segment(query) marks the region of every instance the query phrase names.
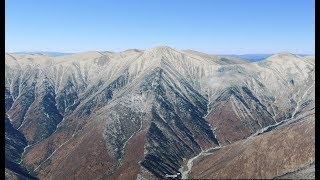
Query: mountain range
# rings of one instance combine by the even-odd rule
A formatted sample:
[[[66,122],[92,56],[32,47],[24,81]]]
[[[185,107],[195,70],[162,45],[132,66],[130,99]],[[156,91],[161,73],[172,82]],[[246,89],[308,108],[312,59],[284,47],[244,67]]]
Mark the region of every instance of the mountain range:
[[[267,58],[273,55],[274,54],[246,54],[238,55],[230,54],[222,55],[222,56],[226,56],[238,58],[244,59],[253,62],[259,61]],[[23,51],[21,52],[15,52],[12,54],[40,54],[52,56],[61,56],[75,54],[73,53],[68,53],[58,52],[40,51]],[[302,56],[311,56],[308,54],[297,54],[295,55]]]
[[[240,55],[225,55],[228,56],[239,58],[245,59],[250,61],[253,62],[259,61],[267,58],[273,55],[274,54],[244,54]],[[296,54],[294,55],[303,56],[311,56],[308,54]]]
[[[22,51],[20,52],[14,52],[11,54],[35,54],[44,55],[55,56],[53,57],[59,56],[70,55],[75,53],[70,53],[58,52],[42,51]]]
[[[94,51],[58,56],[51,56],[44,54],[25,54],[5,53],[5,93],[6,177],[9,179],[18,177],[28,179],[151,179],[164,178],[166,174],[182,173],[182,178],[259,178],[314,177],[314,156],[315,56],[301,56],[288,53],[278,53],[258,62],[251,62],[244,59],[228,56],[211,55],[191,50],[179,50],[164,46],[142,50],[132,49],[121,52],[102,52]]]

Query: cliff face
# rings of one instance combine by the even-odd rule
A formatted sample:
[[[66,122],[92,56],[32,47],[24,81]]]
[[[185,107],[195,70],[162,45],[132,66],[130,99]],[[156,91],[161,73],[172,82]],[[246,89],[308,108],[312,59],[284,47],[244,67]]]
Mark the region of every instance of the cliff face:
[[[20,134],[16,144],[11,146],[16,152],[15,161],[22,162],[23,167],[40,178],[64,179],[69,178],[85,179],[100,178],[104,179],[149,178],[160,178],[167,174],[176,174],[189,159],[209,148],[230,146],[259,132],[268,131],[288,121],[314,113],[314,60],[310,57],[301,57],[290,54],[276,54],[261,62],[251,63],[235,58],[208,55],[193,51],[180,51],[165,46],[142,51],[130,50],[118,53],[106,52],[91,52],[55,57],[36,55],[6,54],[6,85],[5,94],[6,116],[11,119],[5,122],[12,124],[13,131]],[[6,145],[15,138],[6,133]],[[6,157],[11,156],[6,151]]]

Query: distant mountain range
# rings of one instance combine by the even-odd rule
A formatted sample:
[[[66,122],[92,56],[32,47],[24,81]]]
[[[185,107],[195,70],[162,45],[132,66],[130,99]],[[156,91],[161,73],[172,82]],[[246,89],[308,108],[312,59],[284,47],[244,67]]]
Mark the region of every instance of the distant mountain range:
[[[239,58],[245,59],[250,61],[253,62],[259,61],[267,58],[273,55],[274,54],[245,54],[241,55],[225,55],[228,56]],[[308,56],[308,54],[298,54],[296,55],[303,56]]]
[[[254,62],[262,60],[267,58],[273,55],[274,54],[248,54],[238,55],[230,54],[226,54],[221,56],[227,56],[244,59],[248,60],[252,62]],[[61,56],[73,54],[75,53],[70,53],[56,52],[38,51],[24,51],[22,52],[14,52],[14,54],[45,54],[47,55],[56,57],[57,56]],[[307,56],[310,54],[298,54],[296,55],[303,56]],[[107,50],[106,52],[108,52]]]
[[[47,55],[56,57],[57,56],[61,56],[73,54],[74,53],[67,53],[59,52],[55,52],[39,51],[25,51],[21,52],[15,52],[12,54],[45,54]]]

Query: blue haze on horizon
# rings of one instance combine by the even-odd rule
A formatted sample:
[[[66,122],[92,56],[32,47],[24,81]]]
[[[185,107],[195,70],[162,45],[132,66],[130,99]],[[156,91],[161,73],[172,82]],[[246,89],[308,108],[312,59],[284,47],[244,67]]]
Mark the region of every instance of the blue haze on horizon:
[[[296,54],[315,54],[315,0],[175,0],[66,0],[30,0],[26,1],[16,0],[5,0],[5,40],[6,52],[33,51],[78,52],[95,50],[100,51],[121,51],[134,48],[143,49],[164,45],[179,49],[190,49],[212,54],[270,54],[287,51]]]

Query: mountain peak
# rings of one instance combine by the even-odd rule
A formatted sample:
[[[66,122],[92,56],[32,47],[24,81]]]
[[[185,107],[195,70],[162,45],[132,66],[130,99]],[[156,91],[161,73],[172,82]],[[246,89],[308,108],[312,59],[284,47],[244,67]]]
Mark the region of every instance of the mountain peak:
[[[300,58],[296,55],[288,52],[282,52],[274,54],[273,55],[265,59],[264,61],[275,62],[285,61],[289,60],[292,61],[294,59],[298,59]]]
[[[298,57],[296,55],[288,52],[279,52],[281,53],[277,53],[269,57],[272,57],[285,58],[288,57]]]
[[[146,49],[146,52],[161,53],[165,53],[173,51],[177,51],[177,50],[168,46],[159,46],[155,47]]]

